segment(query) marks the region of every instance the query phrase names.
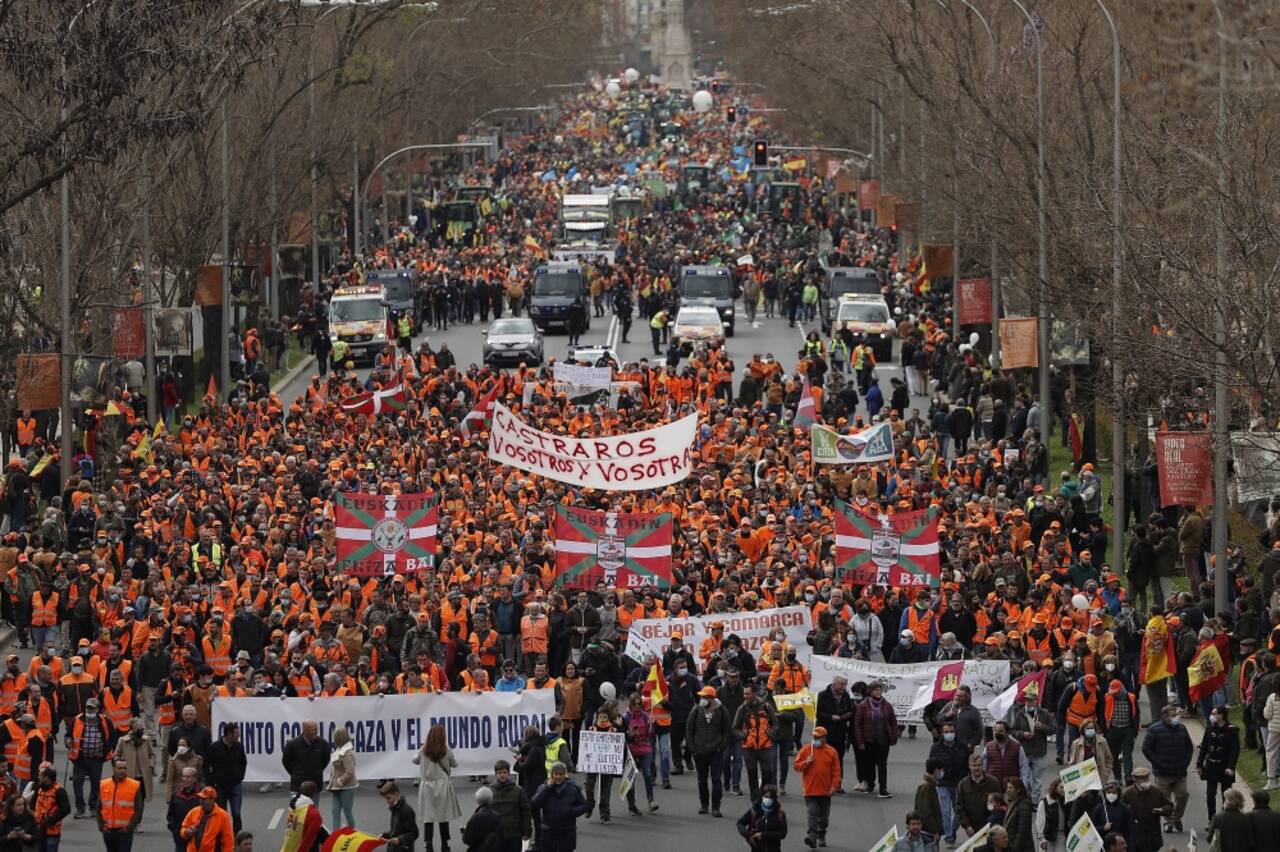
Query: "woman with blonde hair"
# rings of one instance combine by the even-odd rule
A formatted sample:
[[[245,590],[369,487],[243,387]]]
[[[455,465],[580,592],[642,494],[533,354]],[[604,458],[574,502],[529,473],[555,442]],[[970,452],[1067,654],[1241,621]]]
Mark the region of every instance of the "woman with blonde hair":
[[[436,724],[430,728],[422,748],[413,761],[419,766],[419,787],[416,813],[424,824],[423,834],[426,852],[433,852],[433,824],[438,824],[441,843],[440,852],[449,852],[449,822],[462,816],[461,808],[450,778],[451,770],[457,766],[457,762],[447,743],[446,731],[442,725]]]
[[[334,749],[331,756],[332,772],[328,788],[333,797],[332,802],[332,828],[336,829],[343,825],[342,815],[345,814],[345,825],[354,828],[355,824],[353,813],[354,796],[358,783],[356,773],[354,749],[350,733],[345,727],[338,727],[333,734]]]

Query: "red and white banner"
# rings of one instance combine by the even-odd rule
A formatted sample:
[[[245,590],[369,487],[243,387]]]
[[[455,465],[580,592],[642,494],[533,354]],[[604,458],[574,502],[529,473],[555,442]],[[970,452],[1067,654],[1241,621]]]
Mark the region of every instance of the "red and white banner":
[[[1156,432],[1156,452],[1161,506],[1182,505],[1206,506],[1213,503],[1212,470],[1212,433],[1206,432]]]
[[[457,429],[463,440],[469,440],[473,435],[489,427],[492,414],[492,409],[498,394],[498,387],[496,384],[462,420]]]
[[[145,326],[143,309],[139,307],[117,308],[113,320],[113,352],[118,359],[141,359],[145,353]]]
[[[668,648],[672,634],[679,631],[685,648],[700,649],[704,639],[711,637],[716,624],[723,627],[723,636],[735,635],[740,638],[743,648],[759,659],[770,634],[780,628],[784,631],[786,644],[797,649],[797,660],[808,667],[812,657],[812,649],[806,640],[814,622],[810,608],[803,604],[752,611],[715,613],[677,618],[638,619],[631,623],[624,653],[640,663],[645,652],[653,652],[660,660]]]
[[[990,278],[985,278],[962,279],[957,283],[956,297],[959,325],[975,325],[992,324],[992,283]]]
[[[354,493],[338,493],[335,505],[336,543],[339,572],[354,576],[386,576],[430,569],[437,546],[438,498],[434,493],[389,495]]]
[[[668,513],[632,513],[585,510],[559,505],[555,524],[556,570],[555,584],[564,588],[591,589],[601,580],[610,588],[670,587],[672,579],[672,515]]]
[[[505,406],[494,401],[488,448],[489,459],[562,482],[607,491],[631,491],[658,488],[681,481],[689,475],[694,464],[692,446],[697,426],[697,415],[691,415],[660,427],[624,435],[582,439],[551,434],[527,425]]]
[[[349,414],[378,414],[384,412],[403,411],[407,406],[407,396],[402,383],[384,390],[360,393],[342,400],[340,404],[343,411]]]

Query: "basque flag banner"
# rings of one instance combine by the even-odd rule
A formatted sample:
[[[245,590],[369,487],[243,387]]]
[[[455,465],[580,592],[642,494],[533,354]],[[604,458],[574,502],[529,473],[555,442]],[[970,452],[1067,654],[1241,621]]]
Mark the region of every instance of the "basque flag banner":
[[[838,577],[855,585],[875,585],[898,588],[940,586],[940,557],[936,506],[925,510],[874,516],[864,515],[837,497],[836,532],[836,569]]]
[[[672,584],[672,513],[630,513],[586,510],[557,505],[556,531],[556,585],[565,588],[593,588],[602,580],[611,588],[637,588],[651,585],[666,590]]]
[[[407,397],[403,384],[399,384],[385,390],[360,393],[342,400],[340,404],[342,410],[349,414],[377,414],[385,412],[394,412],[403,411],[407,406]]]
[[[351,576],[387,576],[431,569],[436,551],[439,510],[438,495],[431,493],[390,495],[355,493],[338,493],[335,502],[336,542],[339,571]]]

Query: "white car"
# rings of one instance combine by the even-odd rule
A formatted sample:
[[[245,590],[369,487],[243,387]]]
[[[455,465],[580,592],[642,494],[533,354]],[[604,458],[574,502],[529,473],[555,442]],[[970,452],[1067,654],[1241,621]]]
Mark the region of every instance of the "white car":
[[[697,343],[709,344],[716,343],[723,345],[725,339],[725,328],[716,307],[700,305],[686,305],[679,309],[672,331],[672,338],[680,349],[686,352],[691,351]]]
[[[483,350],[483,359],[485,364],[491,366],[525,363],[531,365],[539,365],[543,362],[544,346],[542,334],[530,319],[523,317],[509,317],[495,320],[487,330]]]
[[[566,360],[571,363],[587,366],[610,366],[618,370],[622,363],[613,349],[602,345],[570,346]]]

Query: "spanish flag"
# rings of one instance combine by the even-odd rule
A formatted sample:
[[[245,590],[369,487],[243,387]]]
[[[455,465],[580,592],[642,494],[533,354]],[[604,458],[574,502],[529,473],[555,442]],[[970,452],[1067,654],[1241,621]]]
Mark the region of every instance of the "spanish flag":
[[[1138,674],[1141,683],[1148,684],[1163,681],[1177,672],[1176,657],[1172,654],[1173,644],[1171,632],[1163,616],[1153,616],[1149,621],[1145,630],[1140,655]]]
[[[132,455],[134,458],[141,459],[148,464],[153,463],[153,453],[150,436],[144,432],[142,437]]]
[[[1226,670],[1222,656],[1213,639],[1201,642],[1187,670],[1188,686],[1188,695],[1192,701],[1197,702],[1213,694],[1225,684]]]
[[[293,808],[289,814],[288,823],[281,852],[305,852],[314,848],[323,831],[322,818],[317,807],[313,803]]]
[[[524,243],[525,247],[539,253],[545,252],[539,242],[531,235],[527,234],[524,239]]]
[[[336,830],[325,840],[321,848],[322,852],[368,852],[385,847],[387,841],[375,835],[366,833],[347,826]]]
[[[652,710],[653,705],[667,699],[668,695],[667,688],[663,675],[660,661],[655,660],[641,688],[641,693],[643,705],[646,710]]]
[[[104,416],[121,416],[123,413],[121,409],[113,399],[107,403]]]

